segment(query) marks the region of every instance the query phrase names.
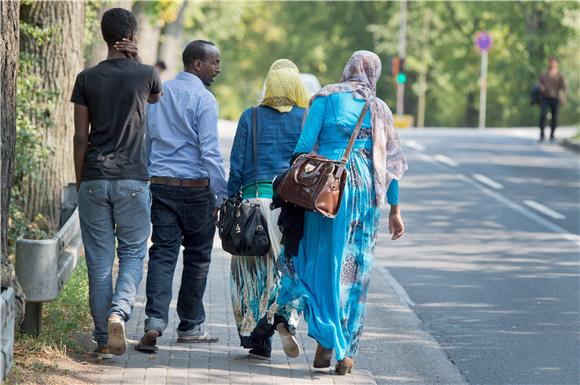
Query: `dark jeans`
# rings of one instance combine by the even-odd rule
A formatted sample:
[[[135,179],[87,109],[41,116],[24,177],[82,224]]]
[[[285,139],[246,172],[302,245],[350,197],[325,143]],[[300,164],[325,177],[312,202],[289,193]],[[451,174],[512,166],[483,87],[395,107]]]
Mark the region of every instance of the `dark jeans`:
[[[209,187],[194,188],[159,185],[151,185],[152,200],[151,219],[153,225],[152,240],[153,244],[149,250],[149,257],[146,287],[147,302],[145,311],[148,318],[145,322],[145,331],[153,329],[157,330],[162,334],[167,326],[169,308],[172,297],[172,282],[180,248],[183,244],[183,270],[177,305],[177,313],[181,321],[178,327],[178,335],[186,334],[203,323],[205,319],[205,313],[202,301],[206,285],[215,231],[215,220],[213,213],[215,206],[215,196]]]
[[[539,125],[540,130],[540,134],[543,139],[544,135],[544,131],[546,123],[546,118],[549,108],[551,112],[551,137],[554,137],[554,134],[557,127],[557,124],[559,101],[557,98],[543,97],[542,95],[541,100],[541,111]]]

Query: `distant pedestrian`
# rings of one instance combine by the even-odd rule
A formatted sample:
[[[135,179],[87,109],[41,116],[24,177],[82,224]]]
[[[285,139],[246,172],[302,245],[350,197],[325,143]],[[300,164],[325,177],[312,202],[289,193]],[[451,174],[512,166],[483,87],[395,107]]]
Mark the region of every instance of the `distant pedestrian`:
[[[280,284],[280,275],[278,260],[281,249],[281,234],[277,224],[280,209],[270,210],[272,198],[272,180],[287,169],[292,153],[300,135],[302,122],[308,101],[308,92],[299,76],[298,68],[290,60],[280,59],[273,63],[265,81],[265,94],[260,106],[249,108],[243,112],[239,120],[231,153],[228,195],[233,198],[241,193],[243,198],[255,203],[259,203],[267,224],[271,246],[269,253],[264,256],[232,256],[230,284],[234,318],[236,323],[242,346],[248,349],[251,357],[267,360],[271,357],[271,339],[276,329],[280,335],[284,352],[291,357],[298,357],[299,347],[294,335],[298,319],[298,314],[289,307],[279,307],[276,302]],[[257,155],[252,147],[255,140]],[[255,129],[256,135],[255,139],[253,133]]]
[[[145,108],[146,102],[153,103],[158,102],[162,91],[160,78],[153,67],[141,64],[134,41],[138,22],[133,14],[125,9],[113,8],[104,13],[101,23],[102,35],[108,46],[108,55],[106,60],[78,74],[71,99],[74,104],[74,159],[79,200],[78,206],[89,281],[89,300],[94,326],[93,337],[97,344],[94,354],[101,358],[110,358],[110,354],[123,354],[127,346],[124,323],[130,318],[135,298],[143,274],[143,264],[150,232],[150,194],[148,184]],[[114,291],[113,286],[112,271],[115,258],[115,248],[119,263],[119,270]]]
[[[544,132],[548,110],[550,110],[551,116],[551,122],[550,126],[551,130],[550,137],[551,142],[555,140],[555,133],[557,126],[559,110],[560,106],[565,105],[567,86],[564,76],[559,72],[558,65],[558,60],[554,57],[550,57],[548,61],[548,70],[542,73],[539,78],[539,84],[541,96],[540,101],[541,110],[539,123],[540,133],[539,141],[544,141],[545,137]]]
[[[182,53],[184,71],[177,74],[175,78],[164,83],[164,96],[161,102],[148,109],[148,125],[150,141],[150,166],[152,202],[151,215],[153,227],[146,285],[145,332],[136,349],[145,352],[157,352],[156,339],[163,334],[168,324],[169,310],[172,297],[172,282],[181,246],[183,246],[183,270],[177,304],[177,314],[180,320],[177,330],[177,342],[215,342],[219,339],[210,336],[202,327],[205,317],[203,300],[210,263],[215,231],[217,209],[223,198],[227,197],[224,166],[218,139],[218,104],[214,96],[208,89],[220,72],[220,51],[209,41],[196,40],[189,43]]]
[[[164,61],[158,60],[154,65],[155,70],[160,74],[164,72],[167,68],[167,67]]]
[[[381,62],[377,55],[368,51],[356,51],[347,62],[340,83],[325,86],[313,98],[298,143],[294,151],[295,155],[315,151],[318,155],[340,161],[366,102],[370,104],[347,163],[348,176],[341,206],[337,216],[332,219],[313,211],[304,212],[303,234],[296,255],[287,259],[286,253],[282,261],[286,267],[278,302],[281,306],[295,299],[301,300],[309,335],[317,341],[318,345],[313,363],[314,368],[329,368],[333,349],[337,360],[335,371],[342,375],[351,371],[364,325],[366,301],[381,210],[386,200],[390,204],[389,229],[394,241],[405,233],[398,202],[398,181],[408,168],[393,123],[393,116],[387,105],[376,96],[376,87],[381,71]]]

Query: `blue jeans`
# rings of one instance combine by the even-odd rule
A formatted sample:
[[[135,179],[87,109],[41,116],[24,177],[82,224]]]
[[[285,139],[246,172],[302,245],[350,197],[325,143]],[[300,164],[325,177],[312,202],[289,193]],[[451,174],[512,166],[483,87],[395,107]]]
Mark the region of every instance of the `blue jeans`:
[[[143,262],[147,249],[147,242],[150,232],[150,209],[151,199],[148,182],[136,180],[90,180],[81,182],[79,193],[79,212],[81,229],[87,263],[89,283],[89,300],[94,326],[93,336],[99,346],[106,346],[108,338],[108,316],[112,314],[120,315],[126,322],[130,317],[143,272]],[[115,246],[119,264],[119,269],[114,292],[113,287],[112,271],[115,255]]]
[[[183,244],[183,270],[176,311],[181,321],[176,332],[179,336],[194,334],[200,330],[200,326],[205,320],[205,313],[202,301],[206,286],[215,231],[215,220],[213,213],[215,206],[215,196],[209,187],[196,188],[160,185],[151,185],[150,189],[153,197],[151,216],[153,226],[152,239],[153,244],[149,251],[149,257],[146,290],[147,297],[145,331],[153,329],[163,333],[167,326],[169,308],[172,298],[172,283],[180,248]]]

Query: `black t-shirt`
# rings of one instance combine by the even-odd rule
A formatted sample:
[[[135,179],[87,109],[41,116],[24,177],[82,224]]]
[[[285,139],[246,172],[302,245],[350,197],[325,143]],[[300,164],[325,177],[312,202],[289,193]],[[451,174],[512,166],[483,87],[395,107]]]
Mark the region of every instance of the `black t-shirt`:
[[[90,129],[88,146],[81,180],[108,179],[125,179],[148,180],[147,164],[148,160],[146,137],[146,103],[150,94],[159,94],[162,89],[159,76],[152,66],[140,64],[128,58],[104,60],[98,64],[79,73],[76,80],[71,99],[73,103],[87,106],[89,111]]]

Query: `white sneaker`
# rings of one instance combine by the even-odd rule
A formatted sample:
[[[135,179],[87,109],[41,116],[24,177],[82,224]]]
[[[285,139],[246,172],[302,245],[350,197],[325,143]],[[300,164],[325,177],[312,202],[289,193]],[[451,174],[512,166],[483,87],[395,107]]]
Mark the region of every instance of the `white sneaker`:
[[[119,355],[124,354],[127,348],[127,342],[125,332],[125,323],[121,316],[114,314],[109,316],[108,321],[108,334],[109,332],[108,345],[109,350],[112,354]]]
[[[299,356],[300,350],[298,343],[294,335],[289,332],[284,324],[285,323],[279,323],[276,327],[277,332],[280,337],[284,353],[291,358],[295,358]]]

